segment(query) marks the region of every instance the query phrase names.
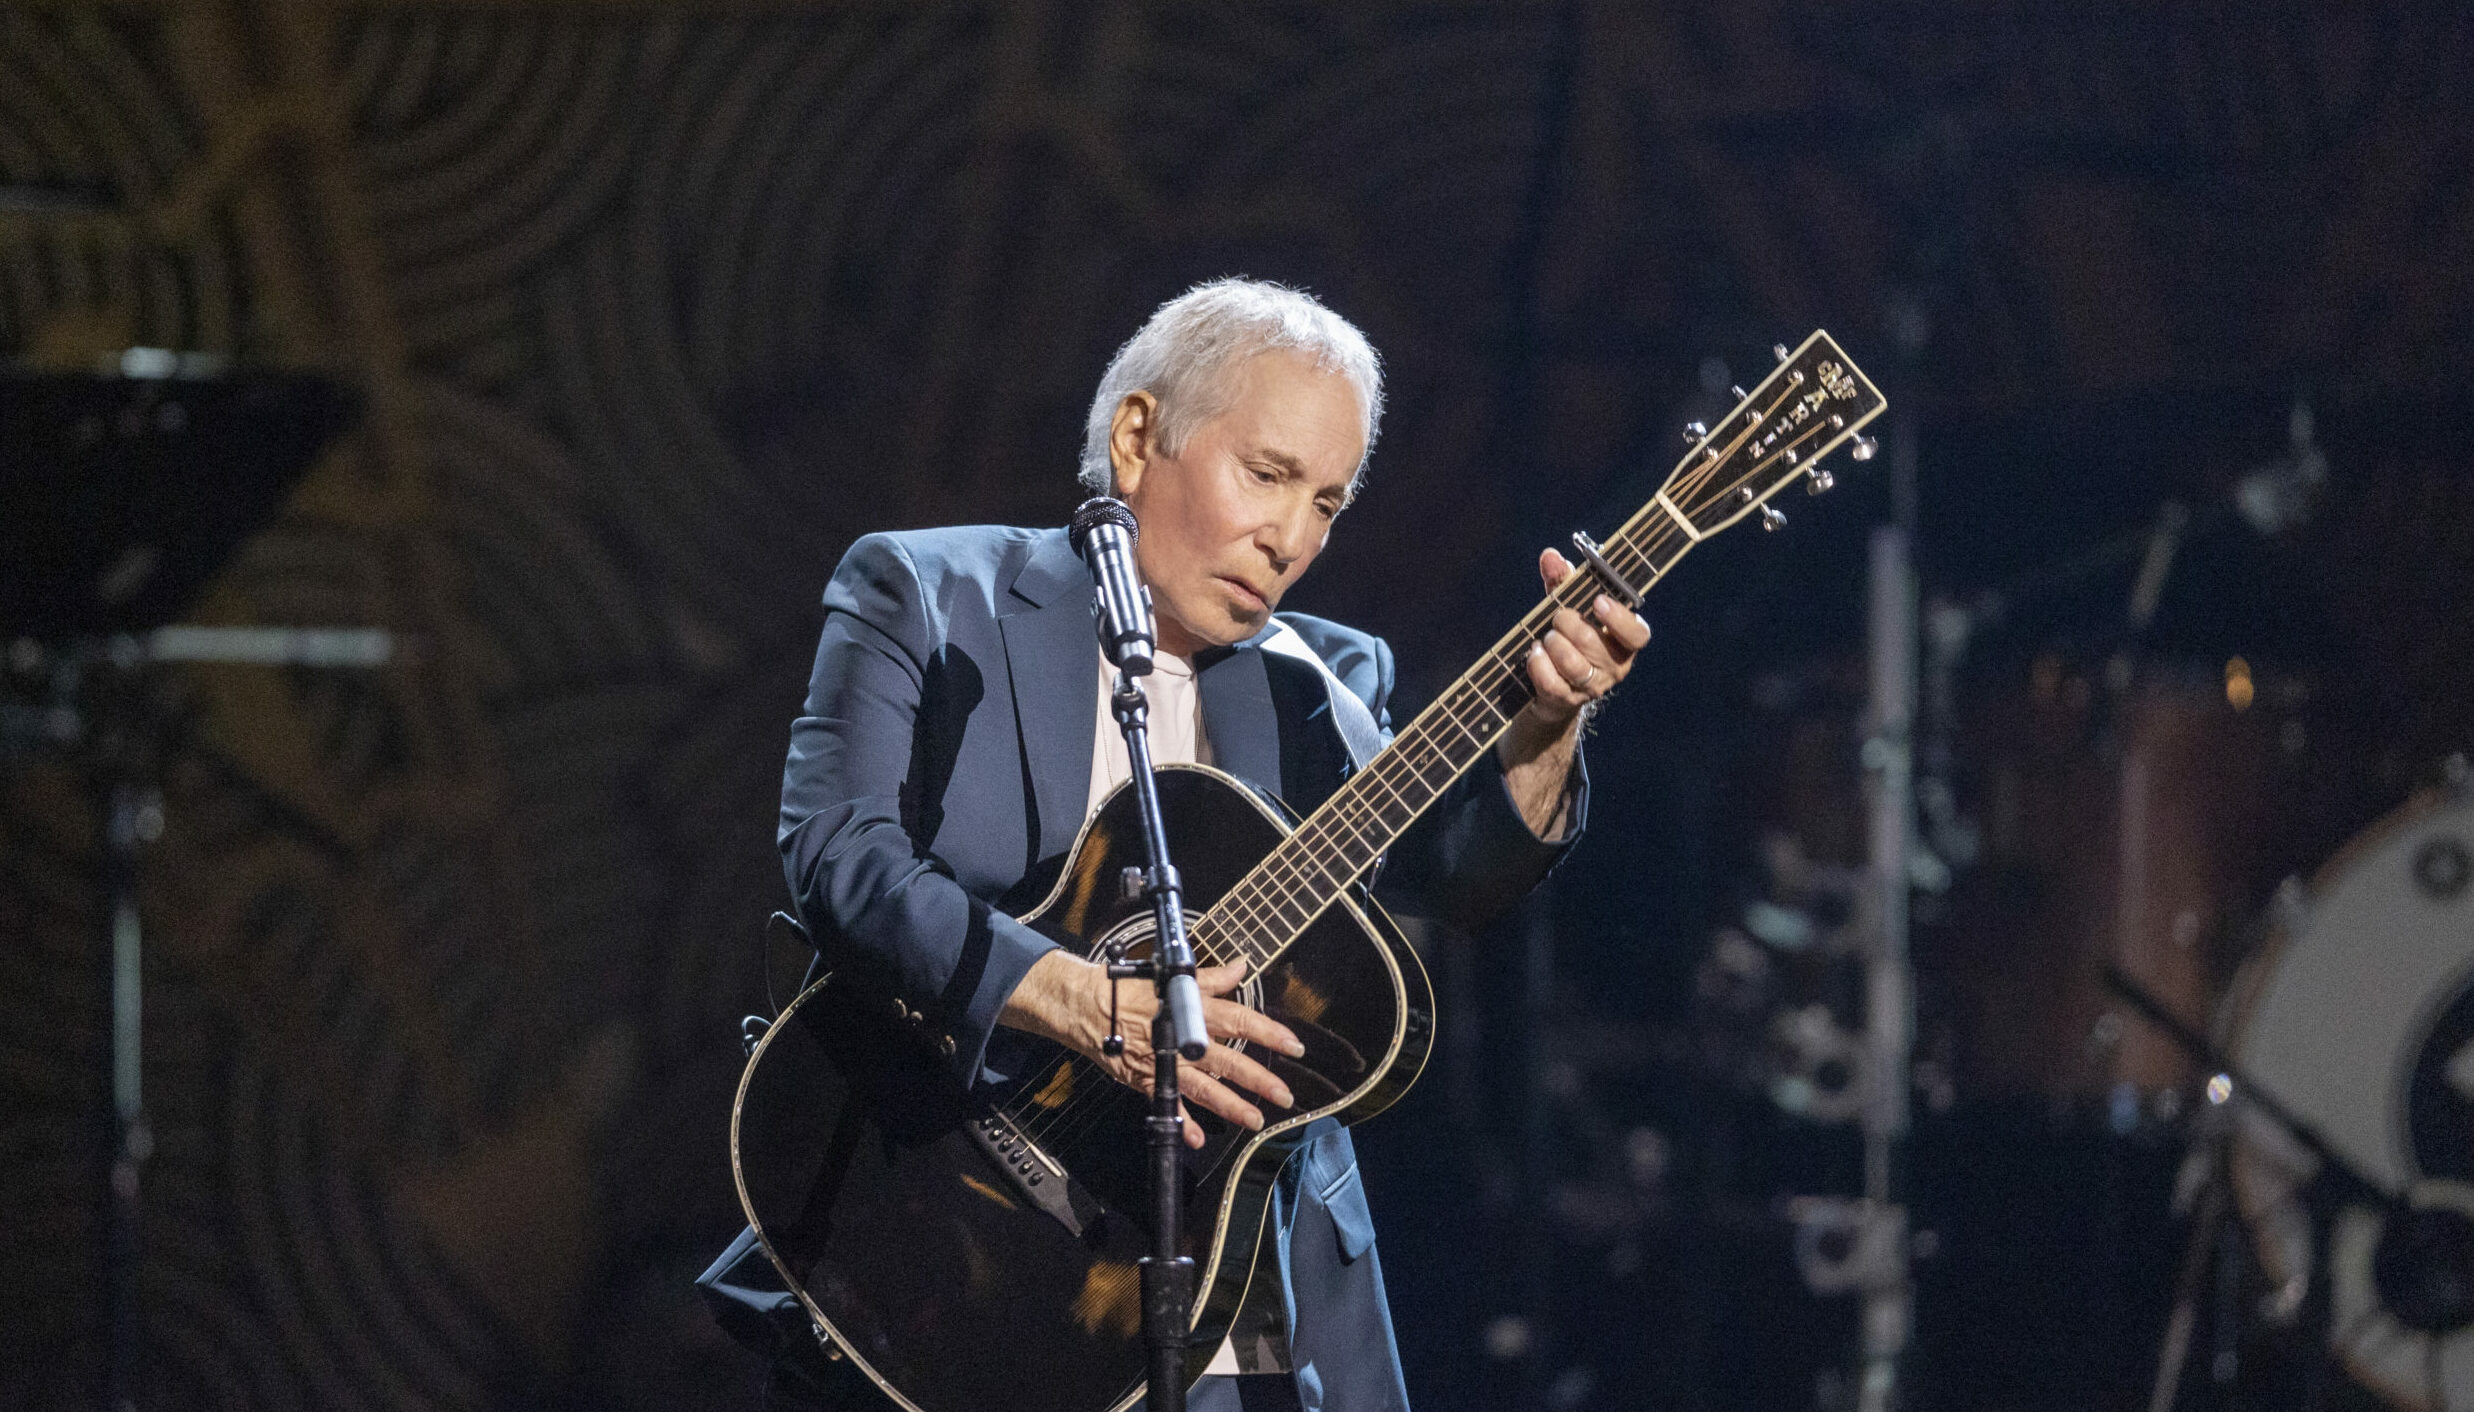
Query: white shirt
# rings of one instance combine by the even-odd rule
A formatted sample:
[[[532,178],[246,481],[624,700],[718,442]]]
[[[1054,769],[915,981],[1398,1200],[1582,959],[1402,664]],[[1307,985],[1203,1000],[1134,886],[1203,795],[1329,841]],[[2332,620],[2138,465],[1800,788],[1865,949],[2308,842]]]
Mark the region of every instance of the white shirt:
[[[1190,660],[1161,652],[1155,654],[1155,672],[1138,680],[1148,699],[1148,732],[1154,767],[1175,763],[1212,763],[1212,756],[1203,731],[1201,705],[1195,670]],[[1090,779],[1085,811],[1086,819],[1110,791],[1131,777],[1130,758],[1110,703],[1117,671],[1096,648],[1098,708]]]

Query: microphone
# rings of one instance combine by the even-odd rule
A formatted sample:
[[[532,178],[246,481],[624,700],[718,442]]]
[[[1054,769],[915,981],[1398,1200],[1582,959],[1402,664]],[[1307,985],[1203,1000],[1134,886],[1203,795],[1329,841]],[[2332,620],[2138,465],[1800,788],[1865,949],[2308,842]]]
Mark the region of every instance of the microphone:
[[[1073,513],[1068,542],[1089,567],[1098,590],[1093,613],[1100,644],[1109,662],[1133,677],[1152,673],[1157,639],[1148,591],[1141,583],[1133,552],[1139,529],[1130,508],[1113,497],[1101,496],[1088,499]]]

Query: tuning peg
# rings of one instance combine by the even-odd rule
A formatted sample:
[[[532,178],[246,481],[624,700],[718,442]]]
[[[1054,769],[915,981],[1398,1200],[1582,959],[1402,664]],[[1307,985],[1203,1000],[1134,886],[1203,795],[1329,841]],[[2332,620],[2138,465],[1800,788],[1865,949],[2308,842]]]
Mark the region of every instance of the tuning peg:
[[[1774,506],[1765,504],[1760,507],[1761,522],[1765,531],[1776,531],[1786,525],[1786,516]]]
[[[1873,438],[1859,435],[1852,440],[1850,453],[1853,459],[1859,462],[1872,460],[1878,449],[1878,442]]]
[[[1773,351],[1776,361],[1783,363],[1787,361],[1791,352],[1785,344],[1774,344]]]
[[[1738,402],[1744,401],[1748,395],[1740,385],[1731,385],[1730,390],[1731,397]]]
[[[1807,469],[1807,493],[1811,495],[1819,495],[1833,488],[1835,482],[1833,474],[1825,468],[1815,465]]]
[[[1684,438],[1687,444],[1695,444],[1707,438],[1709,430],[1703,422],[1696,420],[1687,423],[1683,429]]]

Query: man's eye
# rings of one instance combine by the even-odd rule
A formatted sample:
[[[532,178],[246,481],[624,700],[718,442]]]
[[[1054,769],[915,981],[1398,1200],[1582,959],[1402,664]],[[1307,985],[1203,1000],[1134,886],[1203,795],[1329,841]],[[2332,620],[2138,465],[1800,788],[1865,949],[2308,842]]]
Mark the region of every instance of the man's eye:
[[[1339,506],[1327,501],[1317,501],[1315,507],[1318,514],[1327,521],[1335,520]]]
[[[1271,471],[1259,466],[1249,466],[1248,469],[1251,475],[1260,483],[1267,485],[1274,483],[1277,478]]]

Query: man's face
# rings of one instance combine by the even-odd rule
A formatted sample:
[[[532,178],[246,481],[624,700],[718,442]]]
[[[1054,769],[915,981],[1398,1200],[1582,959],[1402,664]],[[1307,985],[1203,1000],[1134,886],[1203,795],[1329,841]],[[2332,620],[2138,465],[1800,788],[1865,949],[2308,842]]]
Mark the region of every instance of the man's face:
[[[1231,644],[1259,632],[1282,597],[1320,552],[1364,453],[1363,410],[1356,390],[1343,374],[1320,370],[1304,354],[1276,351],[1255,356],[1230,371],[1236,395],[1224,413],[1192,431],[1177,456],[1163,455],[1156,436],[1157,407],[1144,393],[1121,403],[1110,444],[1119,490],[1140,525],[1137,560],[1154,597],[1162,649],[1185,656],[1204,646]]]

